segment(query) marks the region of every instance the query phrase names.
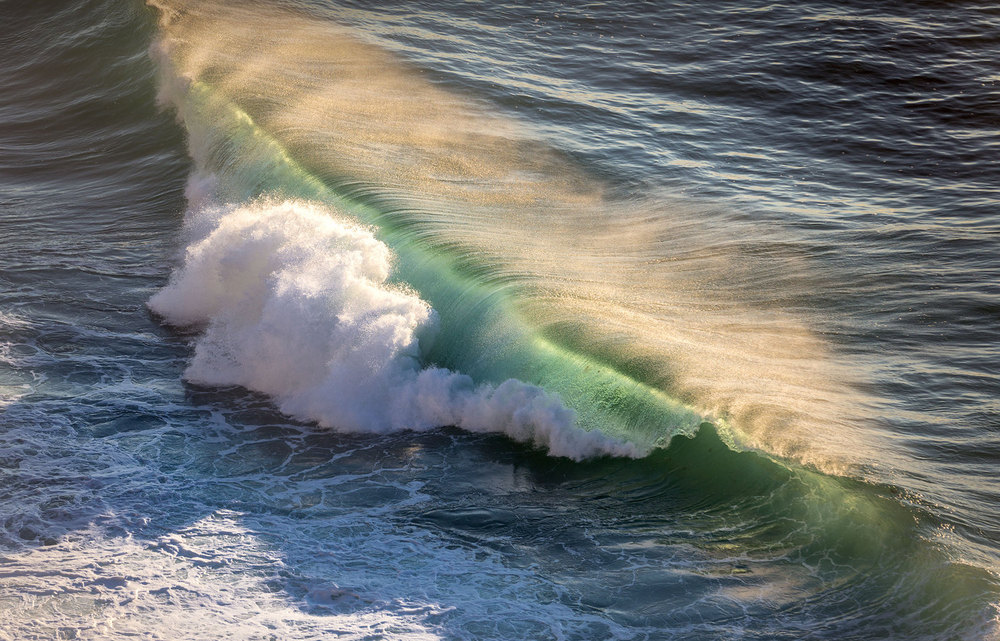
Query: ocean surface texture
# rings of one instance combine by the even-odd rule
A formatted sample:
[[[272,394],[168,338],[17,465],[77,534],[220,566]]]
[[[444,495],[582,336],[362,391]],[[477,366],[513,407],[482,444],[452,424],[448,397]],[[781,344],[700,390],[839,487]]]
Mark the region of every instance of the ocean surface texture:
[[[1000,5],[984,1],[507,2],[312,0],[0,0],[0,639],[585,641],[678,639],[1000,640]]]

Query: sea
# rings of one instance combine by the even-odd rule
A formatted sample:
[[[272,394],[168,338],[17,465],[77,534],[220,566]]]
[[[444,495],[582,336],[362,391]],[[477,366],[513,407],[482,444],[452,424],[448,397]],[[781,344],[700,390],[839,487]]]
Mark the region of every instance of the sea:
[[[1000,5],[990,0],[513,1],[441,0],[0,0],[0,639],[601,641],[608,640],[997,640],[1000,627]]]

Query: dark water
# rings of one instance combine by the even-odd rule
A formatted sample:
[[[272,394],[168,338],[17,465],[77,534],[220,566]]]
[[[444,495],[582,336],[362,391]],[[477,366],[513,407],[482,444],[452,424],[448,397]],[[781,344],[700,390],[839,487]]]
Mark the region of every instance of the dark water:
[[[1000,172],[993,157],[1000,142],[1000,8],[983,3],[628,3],[616,5],[405,3],[374,9],[366,3],[7,2],[0,10],[0,638],[367,639],[996,639],[1000,425]]]

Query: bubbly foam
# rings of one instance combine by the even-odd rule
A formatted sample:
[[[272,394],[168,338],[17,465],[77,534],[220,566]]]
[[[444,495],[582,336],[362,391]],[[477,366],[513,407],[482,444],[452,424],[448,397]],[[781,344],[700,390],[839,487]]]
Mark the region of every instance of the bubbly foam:
[[[496,386],[475,383],[469,376],[440,367],[422,367],[421,341],[434,337],[437,314],[411,290],[390,283],[394,254],[370,232],[324,205],[302,201],[262,199],[240,204],[214,204],[202,193],[188,213],[188,226],[193,237],[182,264],[167,286],[150,300],[149,307],[173,325],[204,327],[185,377],[192,382],[210,385],[239,385],[273,396],[282,412],[338,430],[373,433],[455,426],[474,432],[497,432],[548,450],[553,455],[579,459],[598,455],[643,456],[635,445],[575,427],[575,412],[540,387],[509,379]],[[204,178],[196,177],[191,183],[203,192]]]

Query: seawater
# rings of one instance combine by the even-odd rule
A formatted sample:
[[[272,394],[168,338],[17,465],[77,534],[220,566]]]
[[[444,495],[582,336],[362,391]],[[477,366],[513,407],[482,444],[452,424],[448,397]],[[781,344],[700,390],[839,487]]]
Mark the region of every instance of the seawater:
[[[0,280],[0,638],[319,639],[996,638],[997,579],[998,249],[996,126],[998,15],[985,3],[887,5],[812,3],[562,5],[296,2],[1,3]]]

